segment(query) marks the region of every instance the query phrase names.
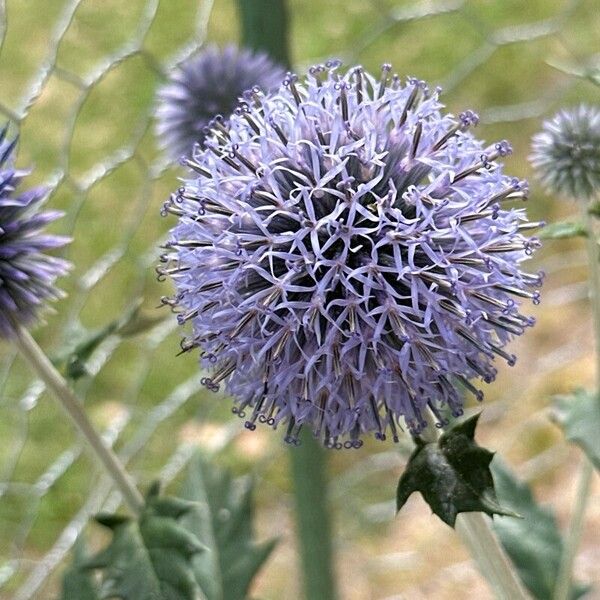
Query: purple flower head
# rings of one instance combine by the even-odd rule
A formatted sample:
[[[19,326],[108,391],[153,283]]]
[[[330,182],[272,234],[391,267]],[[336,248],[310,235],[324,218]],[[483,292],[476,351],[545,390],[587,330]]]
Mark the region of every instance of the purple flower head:
[[[69,269],[69,264],[62,259],[46,255],[47,250],[63,246],[69,239],[44,233],[45,226],[63,214],[56,211],[39,212],[38,208],[46,195],[46,189],[37,187],[17,195],[16,188],[27,173],[12,166],[15,141],[6,141],[7,128],[0,131],[0,337],[10,337],[13,330],[12,321],[26,325],[34,321],[47,300],[61,298],[61,292],[54,285],[55,280]]]
[[[212,46],[181,64],[158,93],[157,123],[156,132],[162,146],[175,161],[182,156],[191,154],[194,144],[203,142],[210,120],[219,115],[228,115],[235,109],[243,92],[257,85],[266,91],[278,88],[285,75],[284,69],[272,61],[265,53],[255,52],[230,45],[223,49]]]
[[[540,224],[527,222],[524,210],[510,207],[510,201],[526,198],[526,183],[505,175],[497,159],[511,152],[507,141],[487,146],[467,131],[478,119],[471,110],[454,117],[442,114],[438,90],[430,91],[422,81],[411,79],[404,85],[386,64],[377,78],[356,67],[341,75],[337,61],[311,68],[304,82],[289,74],[278,92],[268,95],[253,89],[227,122],[217,122],[204,147],[186,162],[194,174],[163,208],[179,217],[158,270],[161,278],[172,276],[177,295],[163,300],[177,310],[179,323],[192,323],[193,335],[182,343],[183,350],[202,347],[201,364],[212,372],[203,382],[215,391],[222,382],[235,399],[234,411],[246,419],[246,427],[254,430],[256,421],[286,428],[286,441],[296,443],[300,427],[308,427],[329,447],[359,447],[363,433],[398,440],[398,426],[417,434],[425,425],[423,410],[429,405],[442,421],[440,406],[445,405],[456,415],[462,414],[462,387],[481,399],[482,393],[471,380],[493,381],[495,355],[513,365],[515,357],[503,350],[508,341],[534,323],[517,309],[521,297],[538,303],[541,275],[521,272],[520,265],[540,243],[521,233]]]
[[[532,138],[532,152],[530,159],[540,178],[550,191],[564,194],[574,198],[588,199],[600,190],[600,109],[590,106],[582,105],[573,109],[560,111],[550,120],[545,122],[541,131]]]

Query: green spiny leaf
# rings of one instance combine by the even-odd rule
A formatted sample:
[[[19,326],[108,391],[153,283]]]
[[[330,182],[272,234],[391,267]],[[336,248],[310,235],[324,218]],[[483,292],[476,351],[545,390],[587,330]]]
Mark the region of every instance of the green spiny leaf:
[[[564,73],[582,79],[586,80],[596,85],[600,86],[600,69],[594,66],[583,65],[553,61],[547,61],[547,64]]]
[[[112,531],[112,540],[106,548],[85,562],[86,569],[100,569],[102,578],[100,598],[118,597],[123,600],[137,600],[141,598],[152,600],[197,600],[199,593],[192,566],[192,558],[206,549],[194,534],[185,528],[179,518],[195,509],[194,504],[179,499],[159,496],[157,487],[153,486],[148,494],[143,511],[137,519],[115,515],[100,514],[96,517],[96,521]]]
[[[62,581],[62,587],[61,600],[100,600],[100,594],[96,584],[90,572],[85,566],[87,560],[86,545],[82,535],[76,543],[74,547],[73,558],[71,565],[65,570]]]
[[[207,545],[210,551],[195,557],[193,562],[196,579],[207,600],[246,600],[252,580],[275,546],[275,539],[258,545],[254,539],[253,522],[252,486],[247,481],[233,480],[228,472],[206,463],[200,456],[196,456],[191,464],[181,492],[182,497],[198,503],[200,508],[185,515],[180,522]]]
[[[581,447],[596,469],[600,469],[600,402],[599,397],[579,388],[572,396],[561,396],[556,398],[556,411],[555,416],[557,421],[563,430],[567,439]]]
[[[113,335],[118,335],[122,337],[129,337],[142,333],[164,318],[150,317],[139,312],[143,300],[139,299],[126,309],[123,315],[99,329],[94,331],[85,330],[76,337],[76,341],[69,346],[62,352],[53,358],[53,363],[58,367],[64,366],[65,376],[73,381],[88,375],[87,363],[95,350],[108,338]]]
[[[588,208],[588,213],[593,216],[597,218],[600,218],[600,201],[592,201]]]
[[[558,222],[552,224],[546,225],[541,231],[538,237],[545,239],[565,239],[577,237],[587,237],[587,232],[584,224],[577,222]]]
[[[479,511],[491,514],[518,515],[503,508],[497,501],[494,490],[494,483],[489,467],[493,457],[492,453],[478,445],[474,440],[475,430],[479,415],[475,416],[458,423],[443,434],[437,443],[428,443],[418,440],[416,448],[409,459],[408,464],[398,483],[397,494],[397,510],[399,511],[413,492],[419,491],[431,508],[444,522],[453,527],[458,513]]]
[[[492,466],[498,497],[503,504],[522,515],[522,519],[495,518],[493,526],[510,558],[516,567],[523,582],[535,599],[542,600],[552,599],[564,544],[552,511],[537,504],[528,485],[517,480],[503,463],[496,460]],[[579,584],[573,584],[570,594],[570,599],[575,600],[583,595],[588,588]]]

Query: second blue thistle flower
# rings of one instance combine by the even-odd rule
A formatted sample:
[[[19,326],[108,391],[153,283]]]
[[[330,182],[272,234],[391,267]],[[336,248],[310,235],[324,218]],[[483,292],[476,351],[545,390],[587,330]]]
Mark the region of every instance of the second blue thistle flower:
[[[256,84],[266,90],[277,88],[285,76],[283,68],[275,63],[264,53],[248,50],[230,45],[222,49],[215,46],[210,46],[197,55],[185,61],[178,66],[167,82],[158,92],[157,124],[156,130],[160,143],[175,161],[185,155],[191,154],[194,144],[203,142],[210,120],[218,115],[229,115],[237,105],[243,92]]]

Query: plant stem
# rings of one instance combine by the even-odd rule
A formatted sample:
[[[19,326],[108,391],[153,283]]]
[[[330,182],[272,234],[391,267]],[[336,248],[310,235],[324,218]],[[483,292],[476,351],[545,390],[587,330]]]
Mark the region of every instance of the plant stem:
[[[584,517],[589,495],[591,481],[594,470],[592,463],[586,458],[581,468],[575,503],[567,537],[563,550],[555,587],[553,596],[554,600],[569,600],[571,588],[573,566],[583,531]]]
[[[290,67],[290,60],[288,40],[288,12],[286,0],[237,0],[239,17],[241,24],[242,44],[250,49],[265,51],[276,61],[286,67]]]
[[[327,502],[327,481],[326,474],[327,454],[310,433],[302,430],[300,437],[302,445],[290,447],[289,454],[291,463],[296,514],[296,524],[299,543],[306,600],[333,600],[336,596],[333,566],[333,554],[330,517]],[[286,0],[237,0],[238,14],[243,44],[253,49],[263,51],[285,67],[291,67],[288,34],[289,12]]]
[[[111,477],[122,494],[124,499],[134,513],[139,513],[144,503],[144,499],[112,449],[105,444],[89,420],[80,401],[72,391],[65,380],[48,358],[30,334],[24,327],[13,321],[14,343],[35,372],[57,399],[71,420],[78,429],[90,448]]]
[[[600,391],[600,258],[598,246],[598,239],[596,234],[592,215],[590,215],[587,209],[587,205],[583,203],[583,215],[585,220],[587,233],[586,244],[588,256],[588,268],[590,280],[589,289],[589,293],[594,324],[596,361],[596,390]],[[597,394],[599,399],[600,394]]]
[[[492,588],[498,600],[528,600],[530,597],[526,591],[513,565],[504,550],[491,526],[491,519],[481,512],[461,512],[457,517],[455,530],[463,543],[467,548],[484,576]],[[436,419],[431,411],[427,410],[425,415],[428,425],[421,434],[422,438],[430,442],[437,442],[443,433],[443,430],[435,426]]]
[[[332,600],[336,598],[335,586],[333,569],[331,527],[327,502],[327,485],[325,451],[308,431],[303,430],[300,435],[301,445],[297,447],[292,447],[289,452],[292,470],[296,516],[296,525],[302,563],[305,595],[306,600]]]
[[[553,596],[554,600],[568,600],[570,596],[573,567],[583,530],[584,519],[594,468],[589,458],[585,457],[581,468],[575,503],[562,555]],[[589,285],[589,295],[592,309],[595,337],[595,353],[596,361],[595,386],[597,397],[600,399],[600,259],[598,251],[598,241],[595,230],[593,219],[588,210],[588,203],[581,201],[582,217],[586,226],[587,237],[586,242],[588,257]]]
[[[491,519],[485,514],[478,512],[470,512],[457,515],[456,530],[463,543],[468,549],[499,600],[526,600],[530,597],[526,591],[518,575],[491,527]]]

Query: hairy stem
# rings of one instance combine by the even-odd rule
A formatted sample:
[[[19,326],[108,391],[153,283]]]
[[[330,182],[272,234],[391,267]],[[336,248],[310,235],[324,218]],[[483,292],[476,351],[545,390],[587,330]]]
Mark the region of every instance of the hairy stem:
[[[592,216],[584,204],[584,216],[586,225],[587,237],[588,267],[590,280],[589,287],[589,294],[592,308],[592,312],[594,324],[596,361],[596,392],[600,391],[600,257],[597,237]],[[600,400],[600,394],[597,395]]]
[[[584,518],[590,490],[590,486],[594,469],[592,463],[586,458],[581,468],[579,480],[576,494],[576,498],[567,538],[563,550],[554,592],[553,596],[554,600],[569,600],[571,597],[571,587],[573,566],[583,531]]]
[[[491,526],[491,519],[485,514],[478,512],[459,513],[456,522],[456,531],[461,540],[468,550],[499,600],[526,600],[530,598],[523,585],[514,567],[503,548]],[[428,410],[425,415],[428,425],[420,436],[427,441],[436,442],[441,436],[444,431],[435,426],[435,416]]]
[[[327,503],[327,482],[325,451],[308,431],[302,431],[300,436],[301,446],[292,447],[289,452],[292,470],[296,516],[296,525],[302,564],[305,595],[306,600],[334,600],[336,597],[333,564],[333,555],[330,518]]]
[[[78,429],[88,446],[111,477],[122,494],[124,499],[134,513],[139,513],[144,503],[144,499],[121,463],[110,447],[105,444],[89,420],[81,403],[62,376],[57,370],[27,330],[13,321],[13,327],[15,335],[13,340],[20,352],[47,387],[57,399],[70,419]]]
[[[573,567],[583,530],[583,525],[594,467],[588,458],[584,457],[584,462],[581,468],[575,503],[557,577],[553,600],[568,600],[570,595]],[[589,291],[595,334],[596,382],[595,387],[598,398],[600,398],[600,260],[598,249],[598,241],[592,216],[589,212],[587,203],[582,201],[582,214],[586,227],[587,236],[586,243],[588,255]]]
[[[499,600],[527,600],[529,597],[515,569],[496,536],[491,526],[491,519],[485,514],[478,512],[460,513],[457,517],[456,530],[463,543],[468,549]]]

